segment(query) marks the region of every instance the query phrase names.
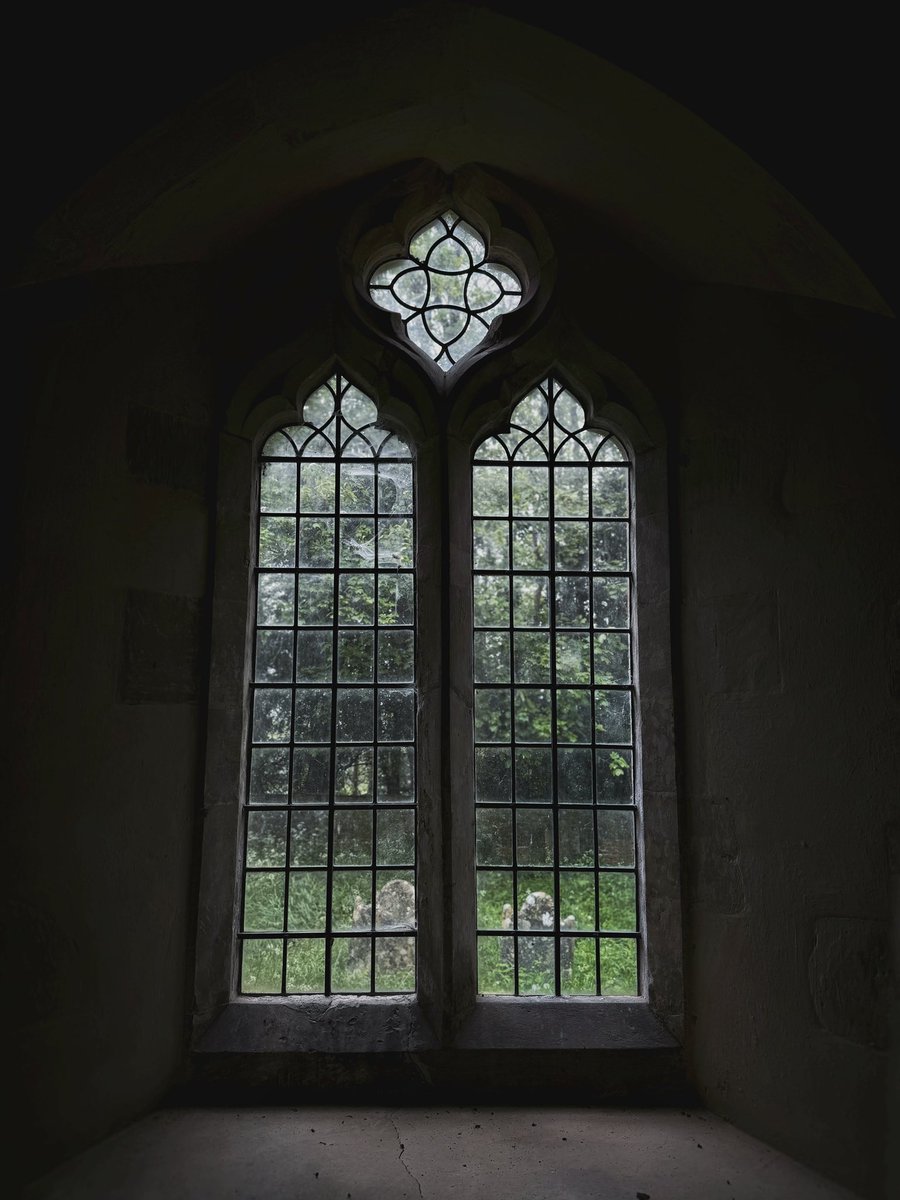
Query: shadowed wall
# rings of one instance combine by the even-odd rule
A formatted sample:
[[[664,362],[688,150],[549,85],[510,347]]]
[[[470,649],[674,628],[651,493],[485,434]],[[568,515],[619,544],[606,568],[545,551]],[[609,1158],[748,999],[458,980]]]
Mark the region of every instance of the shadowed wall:
[[[415,22],[393,13],[356,32],[255,68],[164,124],[109,166],[41,228],[21,277],[22,402],[9,662],[13,691],[10,915],[23,1171],[42,1169],[151,1107],[183,1076],[193,938],[207,659],[213,444],[225,405],[247,372],[338,300],[335,246],[356,205],[402,161],[429,157],[448,169],[474,160],[504,177],[542,216],[559,259],[558,301],[596,343],[628,364],[654,395],[668,424],[673,482],[674,617],[686,908],[687,1060],[704,1101],[746,1129],[868,1195],[877,1195],[883,1170],[889,995],[888,902],[892,786],[897,779],[897,563],[888,532],[897,527],[896,430],[889,419],[887,307],[857,266],[802,207],[743,154],[672,101],[580,48],[484,11],[425,6]],[[395,52],[413,65],[401,86],[377,67]]]

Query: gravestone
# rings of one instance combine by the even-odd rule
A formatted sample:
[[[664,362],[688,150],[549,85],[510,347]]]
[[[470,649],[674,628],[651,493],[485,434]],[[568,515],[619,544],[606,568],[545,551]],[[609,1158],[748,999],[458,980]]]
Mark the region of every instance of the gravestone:
[[[553,897],[541,890],[527,893],[520,907],[515,925],[513,918],[513,906],[508,904],[503,905],[501,926],[504,931],[531,930],[552,934],[555,928],[555,909]],[[519,937],[519,972],[528,975],[542,974],[552,981],[554,973],[554,937]],[[573,951],[571,938],[563,936],[560,941],[560,967],[563,980],[571,974]],[[513,961],[513,947],[511,938],[502,938],[500,952],[502,959],[511,965]],[[576,922],[574,915],[570,914],[561,921],[560,931],[564,934],[575,930]]]
[[[402,937],[415,931],[415,889],[408,880],[394,879],[384,884],[376,894],[375,903],[376,929],[380,931],[396,931],[398,936],[382,942],[379,952],[379,964],[381,968],[392,971],[405,971],[415,969],[415,949],[413,937]],[[357,894],[351,919],[351,925],[354,931],[367,932],[372,929],[372,906]],[[351,939],[350,955],[351,961],[368,954],[368,940]]]

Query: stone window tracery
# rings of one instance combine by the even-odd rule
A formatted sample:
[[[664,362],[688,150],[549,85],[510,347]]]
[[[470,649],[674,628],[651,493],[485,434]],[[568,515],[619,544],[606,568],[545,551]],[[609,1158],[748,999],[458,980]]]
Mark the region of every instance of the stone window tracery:
[[[232,808],[218,805],[232,778],[243,780],[231,831],[237,892],[233,926],[221,919],[198,968],[199,1029],[229,996],[215,1044],[240,1049],[250,1027],[259,1047],[390,1049],[503,1044],[514,1028],[533,1048],[546,1043],[545,1004],[565,1003],[567,1016],[552,1044],[618,1045],[625,1003],[636,1046],[673,1044],[653,1013],[679,1021],[681,996],[677,877],[659,863],[676,841],[667,612],[653,597],[667,594],[664,432],[638,381],[559,318],[537,325],[556,268],[539,222],[486,208],[486,238],[447,201],[439,208],[411,205],[390,224],[359,225],[345,255],[347,314],[340,360],[325,326],[311,355],[278,379],[274,396],[243,400],[222,443],[223,504],[233,490],[252,514],[249,649],[238,647],[228,617],[249,577],[237,535],[217,555],[217,594],[230,595],[217,618],[211,696],[223,696],[227,728],[244,725],[240,762],[209,740],[207,791],[215,818],[204,837],[204,863],[214,863]],[[425,361],[416,366],[374,309],[395,313],[394,327]],[[653,665],[651,701],[640,694],[644,647]],[[245,655],[251,676],[236,684],[228,668]],[[637,577],[646,591],[642,616],[633,591]],[[251,445],[252,483],[238,447]],[[398,229],[414,229],[401,257]],[[210,874],[202,895],[218,895]],[[469,186],[464,211],[476,212]],[[530,249],[521,230],[537,230]]]
[[[409,243],[409,257],[392,259],[378,267],[368,282],[369,295],[375,304],[400,316],[405,335],[421,352],[446,372],[484,341],[494,320],[522,304],[523,284],[510,268],[487,259],[487,247],[475,229],[450,209],[418,230]]]

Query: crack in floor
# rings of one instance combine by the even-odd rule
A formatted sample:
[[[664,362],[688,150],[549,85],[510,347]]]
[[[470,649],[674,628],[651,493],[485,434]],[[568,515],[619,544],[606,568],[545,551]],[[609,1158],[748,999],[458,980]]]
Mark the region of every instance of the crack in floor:
[[[412,1172],[408,1165],[403,1160],[403,1156],[405,1152],[405,1145],[401,1140],[398,1127],[392,1116],[388,1113],[388,1118],[394,1130],[400,1149],[398,1157],[410,1179],[415,1183],[420,1200],[424,1200],[422,1189],[419,1180]]]

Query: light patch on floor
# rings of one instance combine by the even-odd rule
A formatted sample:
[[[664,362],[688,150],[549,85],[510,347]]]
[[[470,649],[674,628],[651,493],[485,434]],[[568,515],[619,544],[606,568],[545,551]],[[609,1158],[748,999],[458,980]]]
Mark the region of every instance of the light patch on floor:
[[[66,1164],[27,1190],[27,1200],[221,1200],[228,1198],[279,1200],[440,1200],[471,1197],[492,1200],[852,1200],[852,1194],[705,1111],[672,1109],[636,1110],[593,1108],[394,1108],[285,1107],[160,1110]]]

